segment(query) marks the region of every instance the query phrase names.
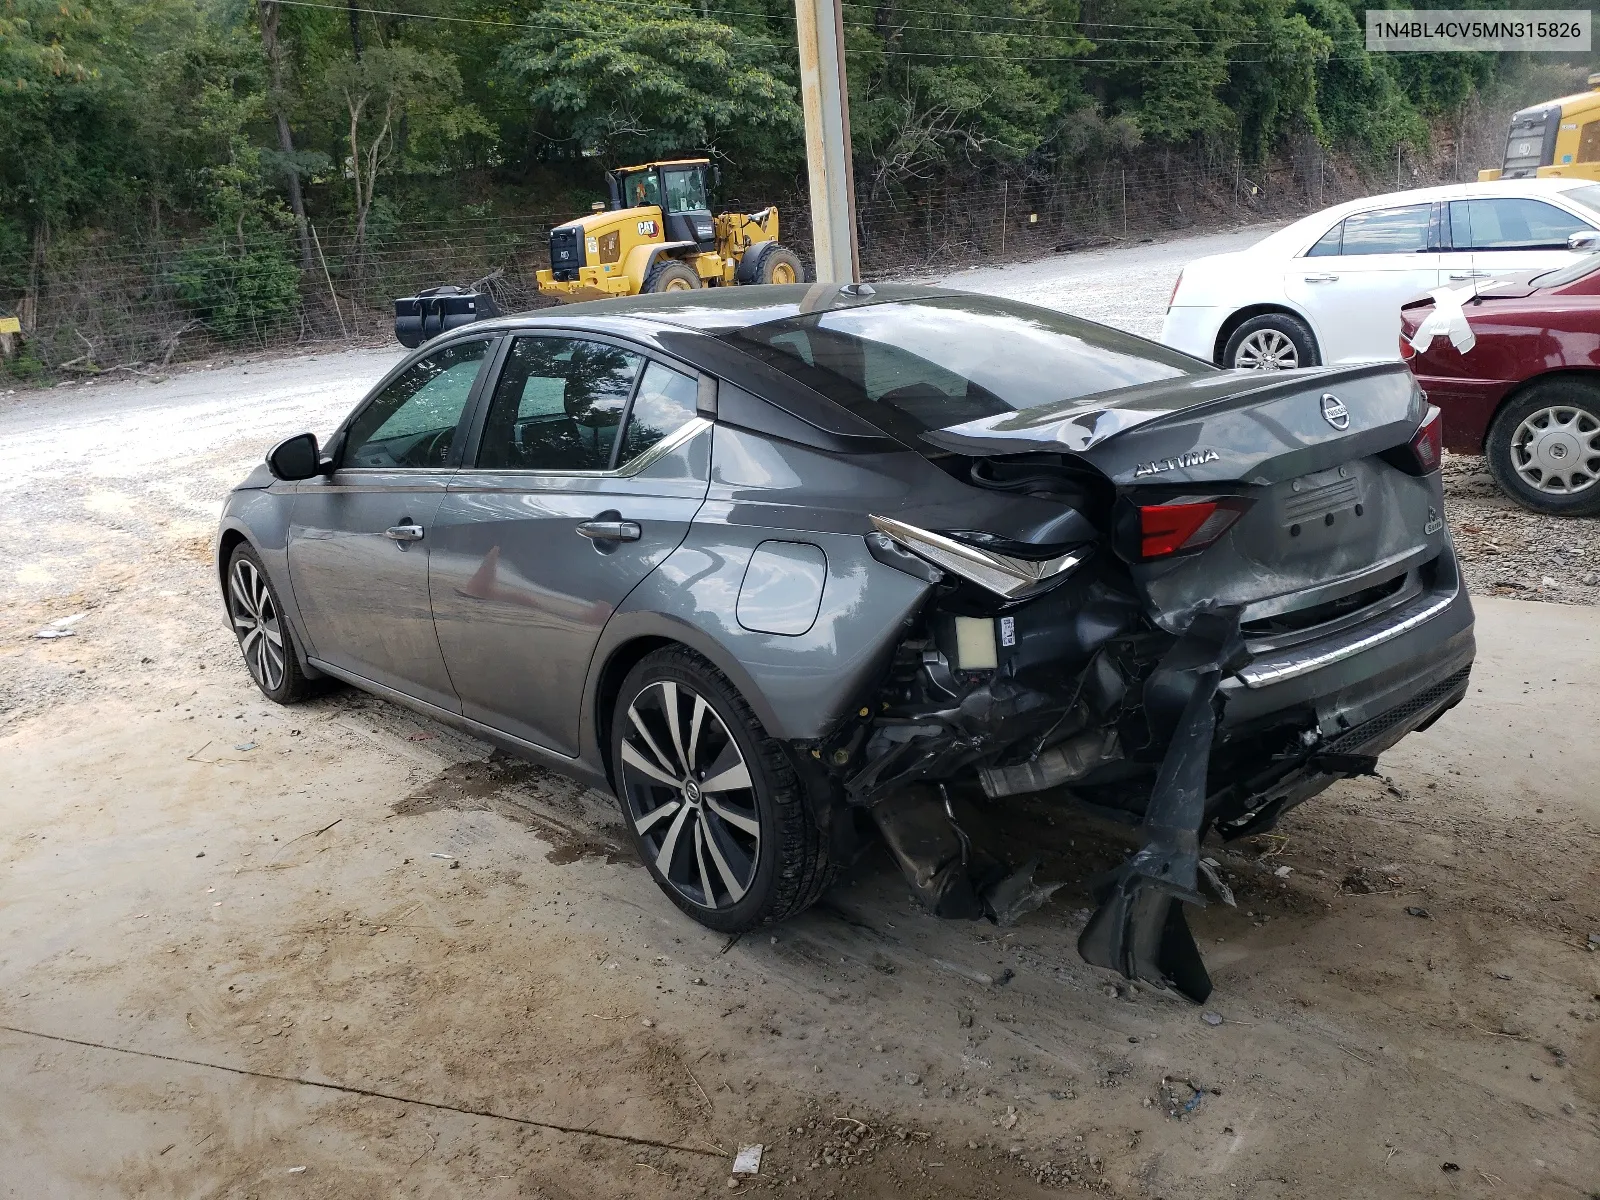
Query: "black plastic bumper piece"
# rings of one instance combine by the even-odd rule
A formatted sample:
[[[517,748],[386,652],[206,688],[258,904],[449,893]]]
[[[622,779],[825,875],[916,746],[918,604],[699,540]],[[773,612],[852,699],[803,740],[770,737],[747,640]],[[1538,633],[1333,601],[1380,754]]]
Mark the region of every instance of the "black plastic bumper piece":
[[[1204,821],[1209,761],[1217,717],[1216,694],[1220,682],[1250,659],[1239,630],[1239,608],[1201,610],[1144,684],[1144,702],[1152,737],[1167,745],[1141,828],[1145,845],[1124,863],[1097,882],[1094,891],[1098,906],[1078,940],[1079,953],[1087,962],[1183,995],[1202,1004],[1213,988],[1181,906],[1206,903],[1197,890],[1200,831]]]

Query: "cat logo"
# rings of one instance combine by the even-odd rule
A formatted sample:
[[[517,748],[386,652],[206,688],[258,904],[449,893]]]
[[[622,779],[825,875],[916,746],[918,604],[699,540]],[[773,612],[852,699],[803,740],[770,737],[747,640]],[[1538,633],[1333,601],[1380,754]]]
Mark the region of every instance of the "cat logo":
[[[656,237],[659,233],[659,227],[658,222],[652,219],[640,220],[637,224],[637,231],[640,236],[645,237]]]

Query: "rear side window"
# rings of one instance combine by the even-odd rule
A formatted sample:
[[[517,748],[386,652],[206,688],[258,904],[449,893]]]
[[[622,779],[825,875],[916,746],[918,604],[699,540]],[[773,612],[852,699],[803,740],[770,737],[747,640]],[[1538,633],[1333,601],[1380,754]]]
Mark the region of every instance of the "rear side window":
[[[1213,371],[1211,365],[1148,341],[1056,312],[988,297],[940,296],[915,301],[874,304],[784,319],[729,334],[728,341],[832,400],[909,445],[923,432],[993,415]]]
[[[618,467],[625,465],[677,430],[697,415],[698,380],[651,361],[646,369],[629,412],[621,448],[616,461]]]
[[[1307,257],[1330,256],[1336,256],[1342,253],[1342,239],[1344,223],[1340,222],[1320,238],[1307,252]]]
[[[541,470],[561,472],[609,470],[618,433],[643,357],[608,344],[560,336],[518,337],[501,371],[483,433],[476,466],[483,469]]]
[[[1349,215],[1343,223],[1341,254],[1345,256],[1413,253],[1427,250],[1432,204],[1418,204]]]
[[[1494,250],[1517,249],[1566,249],[1569,234],[1592,228],[1588,224],[1551,204],[1526,198],[1492,198],[1450,202],[1451,242],[1456,249]]]

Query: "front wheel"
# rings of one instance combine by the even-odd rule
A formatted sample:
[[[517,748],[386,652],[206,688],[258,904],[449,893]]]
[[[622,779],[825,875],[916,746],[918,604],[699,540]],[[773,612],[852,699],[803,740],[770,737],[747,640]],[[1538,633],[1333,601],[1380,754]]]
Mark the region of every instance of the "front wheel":
[[[1243,321],[1227,340],[1222,365],[1227,368],[1262,370],[1289,370],[1318,365],[1319,357],[1315,337],[1310,328],[1298,318],[1286,313],[1268,313]]]
[[[784,747],[769,735],[730,681],[710,663],[687,649],[673,648],[650,653],[627,675],[618,698],[611,728],[612,766],[624,817],[640,857],[666,895],[695,921],[724,933],[738,933],[796,914],[814,902],[833,878],[827,845]]]
[[[227,609],[250,676],[265,696],[280,704],[294,704],[316,694],[320,683],[307,677],[301,667],[292,629],[284,618],[281,602],[258,554],[247,543],[241,542],[230,556],[227,578]]]
[[[700,276],[688,265],[675,260],[663,260],[652,268],[645,281],[643,290],[647,293],[665,293],[698,290],[701,286]]]
[[[1540,513],[1571,516],[1600,514],[1600,388],[1575,379],[1557,379],[1536,385],[1503,406],[1492,422],[1485,445],[1490,471],[1502,490],[1524,507]]]

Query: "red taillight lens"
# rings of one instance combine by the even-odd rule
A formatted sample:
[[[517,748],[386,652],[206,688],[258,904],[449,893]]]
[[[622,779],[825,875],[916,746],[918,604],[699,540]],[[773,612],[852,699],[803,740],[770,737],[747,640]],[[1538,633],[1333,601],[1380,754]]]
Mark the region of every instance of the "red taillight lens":
[[[1443,433],[1442,412],[1437,406],[1429,406],[1426,416],[1409,443],[1411,451],[1420,474],[1429,474],[1440,469],[1442,462],[1443,444],[1442,437]]]
[[[1183,280],[1183,272],[1181,269],[1179,275],[1175,281],[1172,291],[1169,297],[1167,308],[1169,310],[1174,304]]]
[[[1401,360],[1409,362],[1415,357],[1416,351],[1407,333],[1402,329],[1399,338],[1399,353]]]
[[[1209,500],[1139,507],[1140,557],[1145,560],[1201,549],[1212,544],[1242,515],[1245,503],[1230,499]]]

